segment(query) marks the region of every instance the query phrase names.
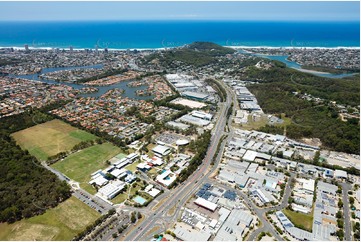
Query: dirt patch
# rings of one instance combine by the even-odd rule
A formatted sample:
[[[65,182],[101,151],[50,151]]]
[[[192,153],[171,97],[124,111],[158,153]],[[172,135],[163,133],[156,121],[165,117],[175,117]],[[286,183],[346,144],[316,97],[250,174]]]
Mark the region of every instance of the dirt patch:
[[[309,144],[307,145],[317,146],[321,146],[322,144],[322,143],[319,138],[303,138],[300,140],[304,143]]]
[[[7,238],[10,240],[19,240],[23,241],[30,240],[51,240],[60,232],[58,228],[51,226],[47,225],[35,224],[27,224],[23,223],[13,228],[13,229],[10,236]]]

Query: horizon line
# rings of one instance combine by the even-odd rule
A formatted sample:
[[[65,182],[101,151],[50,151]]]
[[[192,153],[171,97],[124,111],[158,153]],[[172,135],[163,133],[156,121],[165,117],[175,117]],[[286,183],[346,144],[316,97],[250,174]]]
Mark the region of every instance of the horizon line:
[[[182,21],[186,22],[189,21],[193,21],[224,22],[331,22],[336,23],[334,22],[351,23],[349,22],[356,23],[360,23],[360,19],[352,20],[336,20],[332,19],[326,20],[313,19],[307,20],[299,20],[289,19],[291,20],[283,19],[275,19],[269,20],[271,19],[55,19],[43,20],[45,19],[39,20],[29,20],[21,19],[19,20],[0,20],[1,23],[6,22],[10,23],[13,22],[122,22],[120,21],[129,22],[151,21],[158,22],[163,22]]]

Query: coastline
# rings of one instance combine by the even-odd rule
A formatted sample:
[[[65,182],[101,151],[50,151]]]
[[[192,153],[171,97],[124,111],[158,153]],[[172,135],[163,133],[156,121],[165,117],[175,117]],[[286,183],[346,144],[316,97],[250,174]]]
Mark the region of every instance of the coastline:
[[[314,46],[316,47],[309,46],[307,47],[280,46],[274,47],[276,46],[231,46],[223,45],[223,47],[231,48],[236,50],[243,49],[309,49],[307,50],[316,49],[360,49],[360,47],[358,46],[351,47],[347,46],[325,47]],[[133,50],[143,51],[162,50],[178,48],[182,47],[183,45],[178,46],[166,47],[143,48],[107,48],[109,52],[110,51],[128,51],[126,50],[135,51]],[[28,46],[29,50],[55,50],[53,49],[69,50],[69,47],[34,47]],[[25,50],[25,47],[17,46],[0,46],[0,49],[8,49],[12,48],[15,50]],[[94,50],[96,49],[94,48],[73,48],[74,51],[79,51],[87,49]],[[104,48],[100,48],[97,50],[101,51],[104,51]],[[253,53],[246,50],[244,51],[251,53]]]
[[[276,47],[270,46],[223,46],[225,47],[232,48],[237,50],[238,49],[360,49],[360,47],[339,46],[333,47],[321,47],[317,46],[313,47],[312,46],[304,47],[283,46]]]

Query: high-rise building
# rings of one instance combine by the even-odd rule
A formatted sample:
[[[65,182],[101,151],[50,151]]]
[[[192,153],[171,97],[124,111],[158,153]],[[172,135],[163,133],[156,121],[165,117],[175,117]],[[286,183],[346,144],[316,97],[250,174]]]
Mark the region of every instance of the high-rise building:
[[[95,49],[96,54],[98,54],[98,44],[97,46],[96,44]]]
[[[24,47],[25,47],[25,51],[29,51],[29,47],[28,44],[25,44]]]

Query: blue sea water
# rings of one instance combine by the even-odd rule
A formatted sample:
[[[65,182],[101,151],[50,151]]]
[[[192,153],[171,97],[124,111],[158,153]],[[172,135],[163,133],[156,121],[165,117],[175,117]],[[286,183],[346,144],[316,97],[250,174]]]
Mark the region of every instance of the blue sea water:
[[[26,44],[35,48],[68,48],[72,46],[76,48],[94,48],[98,44],[98,48],[121,49],[166,48],[180,46],[196,41],[208,41],[227,46],[242,46],[295,47],[360,47],[360,22],[273,22],[251,21],[96,21],[87,21],[75,22],[69,21],[67,22],[0,22],[0,47],[22,47]]]

